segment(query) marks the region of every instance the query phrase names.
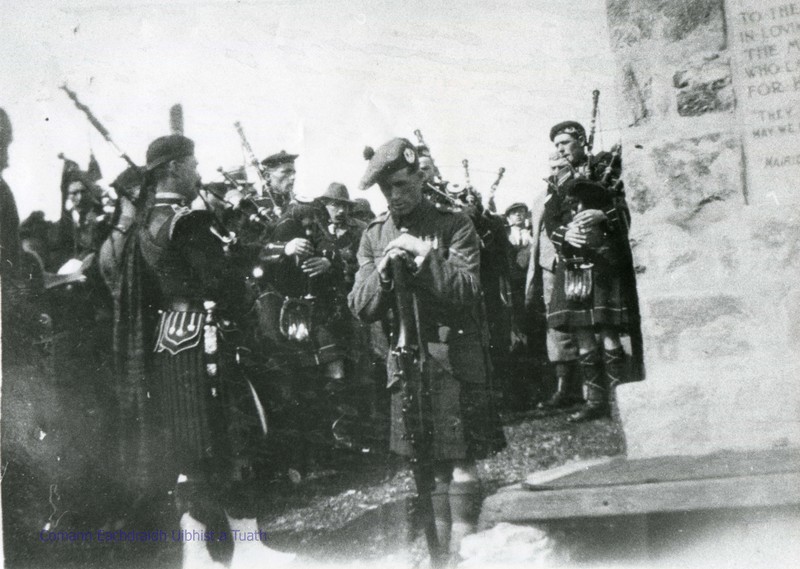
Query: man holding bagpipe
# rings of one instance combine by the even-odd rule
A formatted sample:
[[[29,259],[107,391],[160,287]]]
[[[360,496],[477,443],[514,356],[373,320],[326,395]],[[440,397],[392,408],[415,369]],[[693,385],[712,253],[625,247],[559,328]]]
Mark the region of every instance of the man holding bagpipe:
[[[290,477],[295,480],[313,465],[313,459],[336,444],[333,425],[340,416],[336,410],[345,377],[346,343],[334,333],[335,324],[346,309],[340,297],[345,283],[341,256],[325,225],[326,211],[321,203],[300,201],[294,194],[295,166],[296,155],[282,151],[268,157],[261,162],[272,193],[283,212],[259,254],[264,275],[263,292],[258,301],[260,329],[270,347],[270,361],[267,366],[274,370],[266,386],[273,394],[272,401],[277,405],[276,420],[284,448],[276,450],[290,465]]]
[[[136,230],[143,267],[141,284],[149,318],[156,316],[155,347],[147,379],[150,398],[158,408],[149,418],[157,422],[157,428],[148,428],[151,474],[162,487],[177,482],[177,496],[182,530],[208,535],[205,531],[220,527],[259,535],[256,519],[260,483],[255,476],[252,454],[266,430],[263,410],[251,384],[240,375],[236,362],[237,327],[250,307],[240,267],[230,259],[231,238],[212,210],[198,211],[188,207],[198,196],[199,178],[192,140],[176,134],[156,139],[147,149],[146,191],[152,192],[152,200]],[[235,541],[231,567],[283,562],[288,558],[256,542]],[[184,567],[200,567],[212,564],[205,539],[184,541]]]
[[[388,360],[388,386],[392,396],[391,450],[412,460],[418,496],[416,503],[423,516],[433,563],[442,563],[449,551],[457,555],[462,537],[475,529],[480,506],[480,486],[474,462],[504,447],[505,441],[489,388],[487,328],[481,312],[480,263],[480,242],[471,221],[461,213],[440,210],[423,196],[423,180],[416,148],[406,139],[396,138],[376,150],[364,149],[369,164],[360,185],[363,190],[377,183],[388,201],[389,212],[375,219],[364,232],[358,254],[360,267],[349,300],[352,312],[368,323],[386,318],[391,310],[397,325],[392,340],[393,348]],[[414,330],[416,339],[407,344],[401,332]],[[403,321],[411,306],[414,322]]]
[[[554,125],[549,135],[564,163],[548,180],[549,191],[544,213],[544,227],[558,254],[552,293],[548,306],[547,319],[549,327],[574,334],[578,345],[579,365],[587,401],[583,408],[568,418],[574,422],[592,420],[610,415],[609,397],[616,385],[623,382],[643,379],[642,348],[639,307],[628,232],[630,216],[620,181],[621,165],[618,150],[591,155],[591,144],[582,125],[572,120]],[[620,335],[630,335],[632,354],[630,369],[626,371],[625,354],[620,341]]]

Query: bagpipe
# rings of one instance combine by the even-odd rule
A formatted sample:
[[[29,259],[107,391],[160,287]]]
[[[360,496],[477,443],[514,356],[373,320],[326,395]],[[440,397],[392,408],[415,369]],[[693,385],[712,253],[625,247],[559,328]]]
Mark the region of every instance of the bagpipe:
[[[570,220],[574,218],[580,211],[594,209],[605,211],[611,208],[623,207],[627,213],[622,182],[621,143],[615,144],[610,151],[593,154],[599,106],[599,90],[595,89],[592,93],[592,107],[590,129],[584,143],[586,157],[585,170],[581,172],[571,164],[565,163],[556,168],[554,175],[556,182],[555,190],[562,192],[565,206],[570,212]],[[588,228],[581,228],[581,232],[585,234],[586,244],[578,249],[576,253],[563,258],[566,267],[564,288],[567,300],[581,302],[588,300],[592,296],[593,287],[594,251],[604,243],[604,232],[599,226],[593,226]],[[627,234],[627,219],[624,212],[620,217],[626,225]],[[553,185],[552,179],[548,179],[548,183]]]
[[[500,167],[498,171],[497,176],[495,180],[490,187],[490,190],[488,204],[488,208],[490,212],[495,213],[497,212],[495,197],[499,184],[503,177],[506,169],[504,167]]]
[[[298,238],[307,239],[313,250],[311,257],[321,257],[327,259],[333,264],[337,261],[338,251],[323,225],[323,213],[315,203],[292,202],[288,207],[272,233],[270,240],[275,248],[281,248],[280,254],[276,254],[272,262],[281,264],[277,271],[285,277],[294,275],[280,286],[269,282],[257,302],[261,326],[267,337],[274,341],[287,340],[293,343],[314,343],[318,334],[318,324],[325,321],[327,312],[336,308],[328,303],[321,303],[318,297],[335,291],[335,283],[322,283],[317,280],[325,275],[309,276],[302,271],[302,264],[307,259],[295,254],[289,258],[282,259],[282,247],[291,240]]]
[[[447,190],[448,182],[443,180],[440,172],[431,153],[430,148],[425,141],[420,129],[416,129],[414,133],[417,139],[420,150],[420,156],[426,156],[431,159],[434,169],[434,179],[426,181],[423,191],[426,198],[445,207],[456,208],[460,205],[448,194]]]
[[[315,304],[316,296],[313,290],[313,277],[304,275],[306,282],[305,294],[299,297],[288,296],[284,298],[279,321],[281,333],[290,341],[303,342],[310,341],[314,319]],[[305,237],[312,245],[316,254],[323,257],[329,253],[319,217],[319,213],[312,204],[303,204],[297,203],[292,212],[293,220],[302,224]],[[303,261],[299,256],[295,256],[295,263],[299,268]]]
[[[474,210],[475,215],[480,215],[484,213],[483,203],[481,194],[471,181],[469,160],[465,158],[462,161],[465,182],[463,186],[455,185],[449,189],[449,194],[456,204],[456,209],[460,211],[465,211],[472,217],[471,211]],[[506,170],[504,167],[500,167],[494,181],[490,187],[490,196],[488,202],[488,210],[490,214],[496,213],[496,206],[494,200],[494,196],[503,177]]]
[[[261,164],[258,160],[244,132],[241,122],[237,121],[234,125],[240,138],[241,145],[246,154],[251,166],[255,169],[257,175],[260,183],[259,196],[267,200],[270,207],[264,207],[261,215],[265,216],[270,222],[275,222],[282,216],[282,208],[278,203],[272,191],[268,176],[263,169]]]
[[[264,205],[261,200],[254,195],[249,184],[245,181],[234,178],[231,172],[226,171],[223,167],[218,167],[217,170],[223,178],[224,182],[205,184],[202,188],[213,196],[224,210],[241,217],[245,221],[266,228],[273,227],[277,220],[274,215],[273,211]]]
[[[126,196],[139,208],[148,200],[148,187],[151,183],[147,178],[145,169],[139,166],[116,144],[107,128],[99,121],[88,106],[82,103],[75,92],[69,89],[65,84],[61,87],[79,110],[84,113],[91,124],[116,151],[121,158],[128,164],[131,169],[139,174],[141,178],[140,192],[136,195],[131,194]],[[205,202],[206,207],[212,214],[212,224],[209,231],[221,241],[225,253],[229,255],[231,247],[237,242],[235,233],[229,230],[217,214],[216,209],[200,194],[201,199]],[[170,123],[173,133],[181,134],[183,129],[182,120],[182,110],[179,104],[170,108]],[[127,188],[121,190],[124,196]]]

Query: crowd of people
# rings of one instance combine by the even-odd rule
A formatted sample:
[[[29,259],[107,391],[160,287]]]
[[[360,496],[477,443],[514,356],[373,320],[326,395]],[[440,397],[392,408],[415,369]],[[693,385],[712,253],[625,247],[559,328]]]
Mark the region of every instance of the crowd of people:
[[[365,199],[352,199],[350,189],[335,181],[314,201],[301,201],[294,193],[296,155],[280,150],[257,163],[259,181],[248,181],[244,168],[223,172],[223,182],[201,183],[193,141],[179,133],[159,137],[148,146],[145,166],[130,166],[104,191],[96,164],[84,170],[64,158],[61,220],[52,224],[36,211],[20,224],[13,195],[2,181],[3,367],[10,349],[49,335],[55,374],[86,382],[88,373],[102,374],[112,443],[108,460],[121,484],[120,508],[129,511],[173,490],[182,529],[201,532],[219,523],[242,532],[257,532],[264,476],[277,474],[302,482],[325,453],[391,451],[430,471],[430,484],[415,476],[420,495],[428,493],[433,532],[431,555],[454,560],[462,537],[475,530],[482,498],[476,463],[505,447],[501,415],[514,411],[567,412],[571,422],[609,418],[615,385],[643,378],[638,303],[628,232],[630,217],[622,187],[620,150],[592,154],[583,125],[567,120],[549,131],[555,149],[545,189],[532,188],[533,209],[518,201],[499,213],[494,205],[499,178],[485,199],[473,185],[444,182],[427,145],[398,137],[364,153],[367,165],[359,190],[378,185],[387,202],[387,211],[376,216]],[[245,566],[258,558],[281,564],[291,558],[256,542],[236,542],[230,564]],[[185,543],[184,566],[193,567],[215,563],[204,543]],[[6,167],[11,122],[2,113],[2,168]],[[421,390],[411,391],[416,368],[424,379]],[[413,367],[399,352],[413,347]]]

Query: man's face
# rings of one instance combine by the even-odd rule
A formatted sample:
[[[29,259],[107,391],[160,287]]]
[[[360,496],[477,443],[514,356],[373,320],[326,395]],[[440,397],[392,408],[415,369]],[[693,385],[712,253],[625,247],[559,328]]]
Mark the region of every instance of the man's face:
[[[561,133],[554,138],[554,142],[557,153],[571,164],[576,165],[582,162],[586,157],[583,146],[583,138],[567,133]]]
[[[89,198],[87,189],[83,183],[79,181],[74,181],[69,184],[67,191],[69,200],[75,210],[80,211],[87,209],[89,202]]]
[[[524,223],[525,218],[526,210],[522,208],[516,208],[509,213],[507,217],[509,225],[521,227]]]
[[[296,172],[294,164],[290,162],[278,166],[269,170],[269,179],[272,190],[283,195],[292,195],[295,179]]]
[[[332,200],[326,201],[325,206],[332,223],[339,225],[343,224],[346,222],[348,215],[348,205],[346,202]]]
[[[178,183],[178,191],[182,194],[190,199],[194,199],[198,194],[198,188],[200,181],[200,176],[197,170],[198,162],[196,158],[192,155],[178,160],[173,161],[174,165],[173,173]]]
[[[432,159],[428,157],[424,156],[419,156],[419,170],[423,173],[423,182],[433,182],[436,175],[436,170]]]
[[[408,168],[403,168],[386,177],[380,184],[380,188],[387,201],[390,213],[396,216],[402,216],[407,215],[413,211],[423,198],[423,174],[418,170],[410,173]]]

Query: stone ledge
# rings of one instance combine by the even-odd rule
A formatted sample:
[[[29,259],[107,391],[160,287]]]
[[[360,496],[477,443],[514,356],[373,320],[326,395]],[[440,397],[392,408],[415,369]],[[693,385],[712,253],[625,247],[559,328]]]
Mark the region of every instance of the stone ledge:
[[[592,465],[547,482],[493,495],[484,501],[481,517],[481,527],[490,527],[497,522],[530,523],[566,519],[741,508],[765,508],[800,505],[800,455],[795,448],[747,453],[728,452],[700,457],[662,457],[634,460],[621,458]]]

